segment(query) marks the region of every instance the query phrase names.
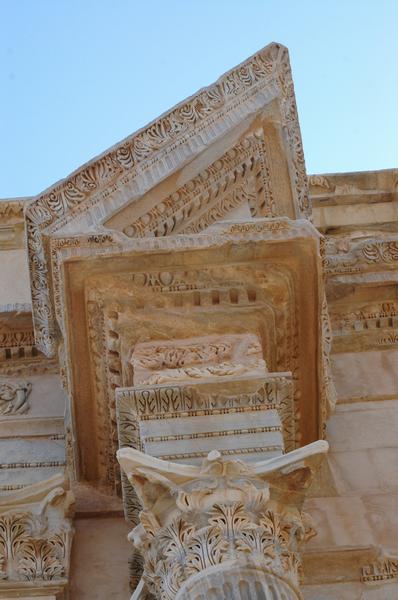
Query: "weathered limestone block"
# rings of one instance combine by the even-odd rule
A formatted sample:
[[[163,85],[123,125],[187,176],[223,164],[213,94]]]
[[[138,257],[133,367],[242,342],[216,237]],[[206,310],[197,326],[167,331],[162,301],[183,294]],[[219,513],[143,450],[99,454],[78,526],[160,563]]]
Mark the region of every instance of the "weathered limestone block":
[[[144,454],[131,448],[123,448],[118,451],[118,460],[137,493],[144,508],[140,515],[140,522],[130,535],[134,544],[144,557],[143,579],[147,590],[157,598],[164,600],[187,600],[207,598],[263,598],[272,593],[275,599],[297,600],[301,598],[299,587],[301,565],[299,551],[301,544],[315,534],[308,516],[301,511],[305,491],[329,446],[326,442],[318,441],[286,455],[250,464],[236,460],[225,460],[218,451],[210,452],[201,467],[167,462]],[[137,599],[143,593],[142,586],[132,597]]]

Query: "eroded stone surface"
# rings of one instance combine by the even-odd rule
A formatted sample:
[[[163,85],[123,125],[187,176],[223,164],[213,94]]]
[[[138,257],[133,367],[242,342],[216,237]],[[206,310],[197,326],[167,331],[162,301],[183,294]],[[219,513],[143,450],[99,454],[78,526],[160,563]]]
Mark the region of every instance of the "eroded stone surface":
[[[177,598],[254,597],[268,590],[274,598],[299,597],[295,543],[302,537],[303,597],[310,600],[397,600],[398,474],[396,466],[398,411],[397,355],[398,341],[398,171],[310,175],[308,187],[287,50],[273,43],[218,80],[37,197],[0,201],[0,598],[63,600],[69,584],[71,600],[125,598],[135,589],[134,600],[144,600],[140,579],[145,557],[128,544],[122,517],[122,489],[126,516],[137,525],[142,502],[125,476],[122,483],[115,453],[119,444],[141,450],[146,458],[159,457],[196,469],[211,449],[221,450],[220,461],[242,459],[245,470],[261,459],[284,460],[283,454],[325,436],[331,451],[308,489],[296,469],[281,476],[306,494],[305,510],[310,513],[319,535],[305,543],[307,527],[291,508],[297,490],[262,481],[256,493],[269,485],[274,497],[254,506],[250,494],[240,498],[243,507],[232,511],[229,485],[220,486],[211,513],[199,503],[179,533],[180,551],[197,554],[207,546],[197,537],[200,526],[217,528],[221,558],[233,550],[239,558],[232,573],[224,560],[210,567],[207,582],[191,580]],[[51,483],[68,475],[78,503],[71,576],[68,572],[71,528],[66,481],[52,497]],[[248,547],[275,571],[267,576],[242,558]],[[180,563],[172,552],[165,561],[170,575]],[[68,537],[63,556],[56,536]],[[37,496],[22,504],[33,483]],[[173,494],[166,511],[153,509],[158,517],[176,504]],[[225,522],[240,535],[227,536]],[[155,590],[168,576],[159,572]],[[150,522],[141,516],[149,536]],[[281,574],[294,574],[289,583]]]

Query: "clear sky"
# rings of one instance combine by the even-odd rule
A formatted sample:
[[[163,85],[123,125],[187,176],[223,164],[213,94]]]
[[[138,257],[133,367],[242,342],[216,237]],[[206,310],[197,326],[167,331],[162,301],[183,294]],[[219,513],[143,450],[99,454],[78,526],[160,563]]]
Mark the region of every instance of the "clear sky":
[[[280,42],[289,47],[308,173],[398,168],[398,0],[105,0],[0,0],[0,197],[35,195],[165,111],[272,41]]]

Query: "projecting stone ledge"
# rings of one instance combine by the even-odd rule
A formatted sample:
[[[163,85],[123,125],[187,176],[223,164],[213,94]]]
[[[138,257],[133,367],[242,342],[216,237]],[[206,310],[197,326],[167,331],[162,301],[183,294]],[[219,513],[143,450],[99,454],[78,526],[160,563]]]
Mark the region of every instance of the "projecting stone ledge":
[[[225,460],[218,451],[211,451],[201,466],[197,466],[167,462],[129,448],[122,448],[117,455],[122,468],[135,488],[143,507],[138,525],[130,534],[131,540],[144,557],[143,579],[131,599],[143,598],[148,593],[163,600],[182,600],[264,598],[295,600],[302,598],[299,589],[301,565],[299,550],[302,543],[315,535],[308,516],[301,510],[305,494],[313,475],[328,450],[328,443],[318,441],[280,457],[249,464],[236,460]]]

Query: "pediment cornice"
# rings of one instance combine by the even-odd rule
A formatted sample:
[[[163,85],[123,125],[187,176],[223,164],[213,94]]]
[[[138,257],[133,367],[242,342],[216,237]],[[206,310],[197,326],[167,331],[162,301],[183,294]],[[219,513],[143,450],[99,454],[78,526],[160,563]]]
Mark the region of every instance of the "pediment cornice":
[[[26,219],[35,329],[38,347],[50,357],[56,352],[56,331],[51,294],[51,262],[49,257],[47,240],[62,229],[73,234],[73,223],[80,219],[80,227],[96,232],[104,230],[103,222],[133,198],[142,196],[147,191],[246,121],[262,111],[274,112],[273,120],[278,124],[288,171],[295,213],[292,218],[308,217],[310,213],[303,151],[287,49],[279,44],[271,44],[223,76],[214,84],[202,90],[149,125],[115,146],[36,198],[26,210]]]

